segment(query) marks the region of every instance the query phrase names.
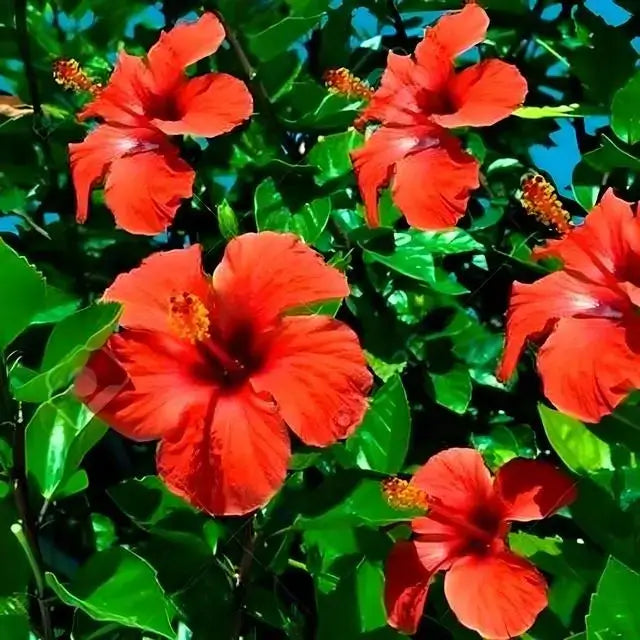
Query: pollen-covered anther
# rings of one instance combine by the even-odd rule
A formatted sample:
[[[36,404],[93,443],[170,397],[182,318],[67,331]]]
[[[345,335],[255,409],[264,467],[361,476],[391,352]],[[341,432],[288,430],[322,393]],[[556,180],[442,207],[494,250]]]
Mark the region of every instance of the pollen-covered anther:
[[[526,212],[548,227],[553,227],[561,234],[565,234],[571,229],[570,216],[569,212],[565,209],[557,196],[554,186],[547,181],[542,175],[535,173],[529,173],[522,177],[520,201]]]
[[[207,308],[198,296],[186,292],[178,295],[171,296],[169,303],[169,324],[172,331],[181,338],[193,343],[205,340],[209,335],[209,326],[210,322]]]
[[[323,75],[323,79],[327,87],[332,91],[350,98],[356,98],[364,100],[369,100],[372,98],[374,91],[367,83],[353,74],[347,69],[343,67],[342,68],[326,70]]]
[[[382,482],[382,490],[385,498],[389,505],[398,510],[427,510],[428,506],[427,494],[407,481],[397,477],[393,477],[387,479]]]
[[[87,92],[95,96],[100,92],[102,86],[90,78],[75,59],[59,59],[53,62],[53,75],[55,82],[67,89],[76,92]]]

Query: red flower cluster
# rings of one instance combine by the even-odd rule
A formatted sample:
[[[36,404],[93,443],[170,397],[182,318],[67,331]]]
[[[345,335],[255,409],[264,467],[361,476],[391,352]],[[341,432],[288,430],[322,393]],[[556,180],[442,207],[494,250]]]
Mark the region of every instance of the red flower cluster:
[[[457,73],[453,65],[454,58],[484,40],[489,21],[488,15],[475,3],[467,5],[459,12],[442,17],[434,27],[428,29],[412,57],[389,53],[386,68],[380,85],[358,121],[374,121],[381,124],[362,147],[351,154],[370,227],[379,225],[378,192],[392,181],[393,200],[412,226],[423,229],[437,229],[453,226],[465,212],[470,191],[478,187],[478,162],[462,149],[459,140],[447,131],[453,128],[467,126],[489,126],[505,118],[523,103],[527,90],[526,81],[514,66],[495,59],[486,60]]]
[[[144,60],[121,51],[115,69],[108,83],[80,115],[80,119],[95,117],[104,121],[82,143],[70,145],[70,160],[77,201],[77,221],[84,222],[87,218],[89,193],[96,182],[105,178],[105,200],[120,227],[133,233],[152,235],[164,231],[171,222],[182,199],[192,196],[194,172],[179,156],[179,151],[168,136],[191,134],[195,136],[214,137],[229,131],[251,116],[253,105],[251,95],[243,82],[225,73],[210,73],[190,79],[183,73],[186,67],[216,51],[224,39],[225,33],[220,21],[211,13],[205,13],[197,22],[180,24],[162,35]]]
[[[629,204],[621,200],[609,189],[601,201],[586,218],[584,225],[571,229],[562,239],[550,241],[533,253],[537,258],[556,257],[563,261],[565,267],[532,284],[514,283],[507,318],[505,352],[497,375],[502,379],[508,379],[514,371],[525,342],[529,339],[542,344],[537,361],[546,397],[561,411],[588,422],[596,422],[615,408],[633,388],[640,388],[640,317],[637,312],[640,299],[640,221]]]
[[[385,598],[390,625],[408,633],[415,632],[421,619],[430,582],[438,571],[447,571],[444,584],[445,596],[459,622],[489,639],[505,639],[520,635],[530,628],[539,612],[547,605],[547,586],[544,578],[531,563],[510,551],[505,541],[512,521],[532,521],[546,517],[575,499],[575,489],[571,480],[547,463],[517,458],[505,464],[493,479],[476,450],[455,448],[446,450],[434,456],[415,473],[408,486],[411,495],[418,495],[418,506],[422,507],[425,495],[428,503],[428,515],[411,520],[414,540],[397,542],[391,552],[386,565]]]
[[[344,298],[349,292],[345,277],[292,234],[263,233],[242,235],[231,241],[211,280],[202,271],[199,247],[158,253],[145,260],[140,267],[117,278],[103,299],[123,303],[122,330],[111,338],[105,348],[94,354],[76,383],[77,394],[116,430],[136,440],[161,439],[157,454],[158,471],[168,486],[193,504],[213,514],[243,514],[265,504],[283,484],[291,449],[284,422],[308,445],[325,446],[349,435],[363,419],[372,380],[356,335],[343,323],[323,315],[291,315],[292,311],[320,301]]]

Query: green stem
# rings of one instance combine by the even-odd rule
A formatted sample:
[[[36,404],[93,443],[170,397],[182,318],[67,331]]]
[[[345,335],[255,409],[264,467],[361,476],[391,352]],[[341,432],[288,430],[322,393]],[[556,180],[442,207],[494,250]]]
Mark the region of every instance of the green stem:
[[[20,522],[12,525],[11,529],[24,550],[34,575],[36,586],[36,597],[40,613],[41,628],[44,640],[53,640],[54,636],[50,613],[45,598],[45,587],[42,566],[43,565],[37,537],[35,523],[30,511],[26,470],[25,443],[25,426],[15,402],[12,398],[9,391],[9,383],[5,358],[0,354],[0,408],[3,418],[14,425],[12,483],[14,496]]]
[[[553,47],[543,40],[535,36],[533,39],[535,43],[542,47],[552,55],[563,64],[568,67],[571,66],[568,60],[553,48]]]
[[[309,570],[306,564],[297,560],[289,558],[288,560],[288,564],[290,567],[298,569],[306,572],[309,573]]]
[[[18,523],[14,523],[10,528],[12,533],[14,534],[22,548],[27,558],[33,574],[38,592],[44,592],[44,578],[34,554],[28,541],[22,524]]]
[[[406,47],[409,45],[409,40],[400,12],[399,12],[394,0],[387,0],[387,6],[398,37]]]

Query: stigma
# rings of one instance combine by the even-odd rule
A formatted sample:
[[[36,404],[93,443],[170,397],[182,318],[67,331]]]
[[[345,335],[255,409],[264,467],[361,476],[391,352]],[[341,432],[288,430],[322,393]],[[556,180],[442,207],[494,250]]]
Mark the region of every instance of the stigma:
[[[387,479],[382,482],[382,491],[385,498],[389,505],[394,508],[400,510],[427,510],[428,504],[427,494],[407,481],[397,477],[393,477]]]
[[[355,98],[369,101],[372,98],[374,91],[366,82],[357,77],[346,68],[342,67],[340,68],[327,70],[323,75],[323,79],[327,87],[333,92],[349,98]]]
[[[526,212],[548,227],[555,228],[559,233],[564,235],[571,229],[570,216],[569,212],[565,209],[557,196],[554,186],[541,175],[536,173],[528,173],[523,176],[521,183],[521,190],[520,201]]]
[[[173,296],[169,299],[169,324],[172,331],[181,338],[187,340],[193,344],[204,340],[209,337],[209,325],[210,323],[208,309],[198,296],[187,292]]]
[[[53,66],[53,77],[56,83],[62,86],[66,89],[76,92],[87,92],[94,96],[98,94],[103,87],[87,75],[78,62],[74,59],[59,59],[54,61]]]

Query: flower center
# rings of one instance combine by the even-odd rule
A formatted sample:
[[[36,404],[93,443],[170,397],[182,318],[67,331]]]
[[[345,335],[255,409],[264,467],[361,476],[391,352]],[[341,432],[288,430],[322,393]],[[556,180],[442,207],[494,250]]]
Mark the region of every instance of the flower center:
[[[324,72],[323,77],[325,84],[332,92],[337,93],[349,98],[355,98],[369,101],[372,98],[374,91],[368,84],[356,76],[347,69],[343,67],[336,69],[330,69]]]
[[[76,60],[72,59],[59,59],[53,62],[53,75],[55,82],[67,89],[76,92],[87,92],[94,96],[101,92],[102,86],[89,77]]]
[[[412,485],[407,481],[397,477],[393,477],[383,481],[382,486],[383,494],[389,505],[398,510],[426,510],[428,506],[427,494],[420,489]]]
[[[182,338],[194,344],[205,340],[209,335],[209,316],[207,308],[197,295],[186,292],[170,297],[169,322],[172,331]]]
[[[554,187],[541,174],[529,173],[524,175],[521,182],[521,193],[520,200],[526,212],[548,227],[554,228],[561,234],[567,233],[571,228],[570,215],[558,198]]]
[[[508,531],[508,524],[503,519],[500,510],[494,505],[480,505],[470,513],[464,515],[457,512],[437,499],[431,499],[426,492],[407,481],[397,477],[393,477],[382,481],[382,487],[383,495],[390,506],[398,510],[425,511],[428,518],[455,528],[460,533],[466,550],[471,553],[483,554],[489,551],[502,540]]]

